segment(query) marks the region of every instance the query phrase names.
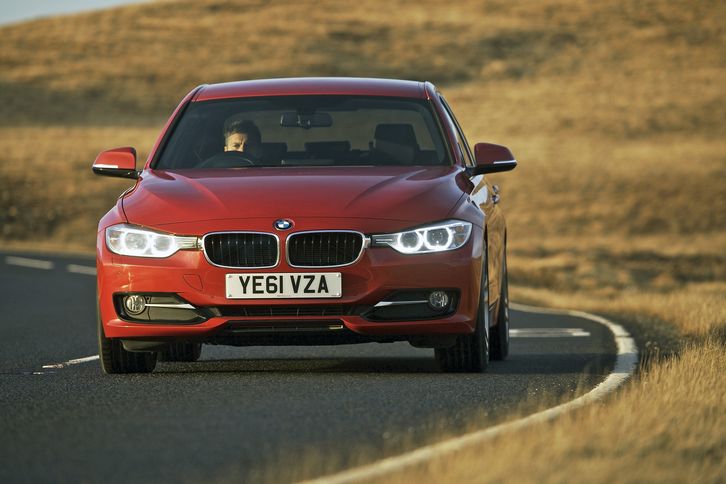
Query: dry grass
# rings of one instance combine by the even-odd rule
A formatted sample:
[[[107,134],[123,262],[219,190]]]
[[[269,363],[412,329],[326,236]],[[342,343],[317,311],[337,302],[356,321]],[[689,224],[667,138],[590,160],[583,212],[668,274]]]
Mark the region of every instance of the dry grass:
[[[494,177],[503,190],[503,208],[508,216],[513,299],[620,315],[637,330],[642,344],[687,338],[693,344],[678,357],[661,361],[606,406],[595,406],[555,424],[543,426],[416,472],[422,480],[611,480],[717,480],[724,475],[724,397],[722,380],[726,326],[726,93],[723,88],[726,66],[726,3],[715,1],[618,0],[614,2],[467,0],[453,4],[432,1],[355,2],[187,0],[137,5],[96,13],[36,21],[0,29],[0,245],[17,247],[26,244],[93,249],[96,222],[128,182],[93,178],[89,164],[100,149],[130,144],[146,155],[165,117],[184,93],[197,84],[249,78],[306,75],[354,75],[428,79],[440,85],[472,141],[507,143],[522,163],[515,172]],[[681,351],[672,344],[667,353]]]
[[[522,163],[516,174],[499,176],[510,218],[511,240],[551,239],[565,234],[599,236],[615,233],[628,237],[655,234],[682,234],[726,232],[726,203],[721,180],[725,179],[726,98],[720,83],[726,61],[723,54],[724,28],[714,19],[726,11],[721,2],[642,2],[621,0],[615,4],[584,4],[571,0],[525,2],[515,6],[499,1],[443,3],[396,1],[378,9],[363,1],[341,7],[340,2],[231,2],[207,0],[141,4],[84,15],[41,20],[3,28],[0,43],[0,129],[0,214],[4,240],[51,238],[82,240],[67,224],[91,228],[120,182],[86,182],[86,166],[100,148],[133,143],[142,151],[148,150],[165,116],[188,89],[203,82],[294,75],[360,75],[431,79],[444,89],[472,140],[492,140],[510,145]],[[52,186],[59,184],[80,186],[72,202],[90,207],[84,223],[68,208],[67,193]],[[34,183],[52,188],[37,200],[22,187]],[[28,166],[52,168],[29,173]]]
[[[726,245],[724,234],[718,233],[671,240],[666,236],[656,235],[634,239],[615,236],[593,238],[584,236],[554,238],[546,243],[514,243],[510,248],[511,260],[510,274],[513,281],[512,297],[516,300],[565,308],[576,307],[591,311],[613,315],[628,315],[632,318],[652,319],[676,328],[681,335],[694,339],[704,339],[711,335],[726,341],[726,254],[723,250]]]
[[[110,147],[132,145],[150,148],[158,134],[158,128],[114,127],[40,127],[0,127],[0,144],[2,148],[0,172],[0,238],[6,241],[5,245],[32,244],[47,242],[54,244],[69,244],[78,249],[91,250],[95,244],[96,225],[101,216],[112,207],[118,195],[132,183],[128,180],[102,178],[93,175],[90,168],[92,161],[99,152]],[[141,147],[139,154],[142,161],[146,153]]]
[[[726,440],[722,431],[726,426],[726,392],[723,386],[723,374],[726,370],[726,354],[722,343],[710,340],[697,345],[689,345],[679,357],[653,367],[611,401],[592,405],[547,424],[538,425],[516,433],[502,436],[458,455],[442,457],[423,466],[390,476],[383,482],[597,482],[722,482],[726,471]]]

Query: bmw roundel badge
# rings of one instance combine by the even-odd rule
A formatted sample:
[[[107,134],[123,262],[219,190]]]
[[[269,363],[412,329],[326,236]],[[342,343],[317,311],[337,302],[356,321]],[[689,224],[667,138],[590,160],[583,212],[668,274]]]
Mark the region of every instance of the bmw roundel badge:
[[[293,225],[292,221],[291,221],[287,219],[279,219],[274,222],[274,227],[278,230],[286,230],[290,229]]]

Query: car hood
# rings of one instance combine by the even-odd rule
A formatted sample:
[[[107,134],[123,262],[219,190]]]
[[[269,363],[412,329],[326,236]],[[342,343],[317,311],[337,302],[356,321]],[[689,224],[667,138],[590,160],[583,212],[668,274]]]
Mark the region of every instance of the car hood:
[[[123,197],[123,208],[129,222],[147,226],[156,226],[182,222],[269,217],[274,218],[360,218],[397,220],[413,223],[421,223],[444,219],[456,205],[464,192],[456,185],[463,170],[452,166],[433,167],[325,167],[230,169],[169,171],[144,170],[136,187]]]

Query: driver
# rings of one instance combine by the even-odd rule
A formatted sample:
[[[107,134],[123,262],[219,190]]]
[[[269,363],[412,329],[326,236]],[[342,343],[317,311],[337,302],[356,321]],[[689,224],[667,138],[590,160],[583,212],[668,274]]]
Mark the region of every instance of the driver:
[[[246,120],[238,120],[233,122],[225,128],[224,132],[225,142],[224,151],[239,151],[252,158],[258,158],[259,152],[261,148],[261,134],[259,129],[252,121]]]

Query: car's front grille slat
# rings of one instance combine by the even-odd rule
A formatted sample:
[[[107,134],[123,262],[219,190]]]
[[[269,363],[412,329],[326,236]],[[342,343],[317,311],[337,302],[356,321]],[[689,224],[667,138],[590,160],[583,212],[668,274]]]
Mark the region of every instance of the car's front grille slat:
[[[363,248],[363,235],[357,232],[343,231],[306,232],[291,234],[288,239],[287,249],[288,262],[295,267],[332,267],[350,264],[357,260]]]
[[[217,233],[207,234],[204,238],[204,251],[210,262],[219,266],[241,268],[257,268],[272,267],[276,265],[279,257],[278,250],[278,239],[271,234],[248,232],[231,232],[227,233]]]
[[[331,267],[347,265],[355,262],[361,253],[364,241],[362,234],[350,231],[295,232],[289,236],[287,247],[289,264],[294,267]],[[209,233],[204,239],[204,250],[210,262],[218,266],[238,268],[262,268],[275,266],[279,258],[278,239],[272,234],[249,232]]]

